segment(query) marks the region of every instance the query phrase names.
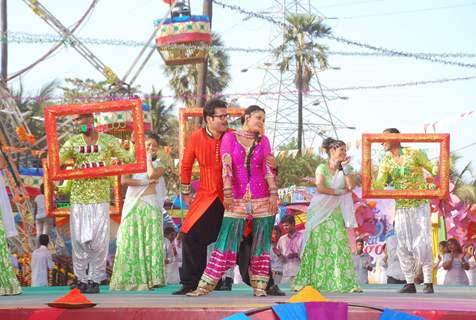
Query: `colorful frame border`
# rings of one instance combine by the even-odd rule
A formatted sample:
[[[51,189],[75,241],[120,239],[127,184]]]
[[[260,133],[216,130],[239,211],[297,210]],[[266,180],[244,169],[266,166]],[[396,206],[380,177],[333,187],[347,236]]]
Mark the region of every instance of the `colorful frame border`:
[[[45,206],[45,210],[48,216],[53,217],[69,217],[70,213],[70,208],[54,208],[54,185],[53,180],[50,179],[47,160],[43,159],[42,163],[43,169],[43,182],[44,186]],[[112,216],[120,216],[121,214],[123,198],[122,195],[121,180],[121,176],[114,176],[113,194],[114,198],[114,206],[110,206],[109,214]]]
[[[84,104],[79,105],[75,104],[56,106],[47,106],[44,111],[45,115],[45,124],[48,147],[49,180],[71,180],[81,178],[92,178],[104,176],[111,176],[142,172],[146,172],[146,160],[144,138],[144,127],[142,109],[142,103],[140,99],[132,99],[130,100],[122,100]],[[59,152],[60,148],[58,140],[57,123],[57,117],[62,116],[103,112],[109,112],[126,111],[132,109],[133,119],[133,124],[136,152],[136,158],[135,163],[93,168],[66,170],[60,168]]]
[[[449,193],[450,145],[450,134],[401,134],[386,133],[382,134],[362,134],[362,194],[363,198],[380,198],[403,199],[423,199],[438,198],[442,199],[447,197]],[[390,141],[428,143],[440,143],[440,153],[438,170],[439,182],[439,187],[434,190],[378,190],[372,189],[372,170],[371,143],[381,143]]]

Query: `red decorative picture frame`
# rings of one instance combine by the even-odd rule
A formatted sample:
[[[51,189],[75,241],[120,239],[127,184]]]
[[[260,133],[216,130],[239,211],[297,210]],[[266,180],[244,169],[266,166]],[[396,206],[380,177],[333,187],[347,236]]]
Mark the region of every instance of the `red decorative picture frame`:
[[[193,130],[199,128],[189,128],[188,121],[189,118],[203,118],[203,108],[180,108],[179,111],[179,161],[181,162],[183,155],[184,149],[188,142],[188,138],[189,138]],[[227,108],[227,114],[232,117],[241,117],[244,113],[245,109],[241,108]]]
[[[404,199],[423,199],[438,198],[442,199],[447,197],[449,193],[450,145],[450,134],[386,134],[362,134],[362,196],[365,198],[381,198]],[[432,190],[413,190],[409,189],[403,190],[377,190],[372,188],[372,170],[371,143],[384,143],[382,142],[433,143],[439,143],[440,147],[440,152],[438,170],[439,183],[436,189]]]
[[[144,138],[144,128],[142,110],[142,103],[140,99],[133,99],[129,100],[122,100],[75,105],[47,106],[44,111],[45,117],[45,124],[48,147],[48,152],[49,178],[52,180],[71,180],[81,178],[91,178],[105,176],[111,176],[142,172],[146,172],[146,160]],[[70,115],[109,112],[128,111],[132,110],[133,125],[136,153],[134,163],[100,167],[98,168],[90,168],[66,170],[61,168],[61,164],[59,158],[59,152],[60,148],[58,140],[57,123],[57,117],[62,117]]]
[[[45,210],[48,216],[53,217],[68,217],[70,214],[70,208],[55,208],[54,201],[54,190],[55,188],[53,180],[50,179],[47,160],[43,159],[42,163],[43,169],[43,182],[44,186],[45,206]],[[114,201],[114,205],[110,207],[109,212],[111,216],[120,216],[122,208],[122,200],[123,200],[121,184],[121,176],[115,176],[114,179],[113,191]]]

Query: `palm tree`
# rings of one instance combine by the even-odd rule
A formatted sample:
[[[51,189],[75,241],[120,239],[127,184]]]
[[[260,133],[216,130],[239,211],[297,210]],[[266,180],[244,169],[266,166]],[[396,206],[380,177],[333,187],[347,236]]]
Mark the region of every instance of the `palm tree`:
[[[162,98],[162,90],[158,91],[153,87],[150,93],[144,96],[144,102],[148,104],[151,108],[152,122],[152,127],[154,132],[159,136],[161,140],[161,144],[168,146],[178,146],[178,141],[177,137],[178,135],[178,129],[176,124],[177,120],[176,117],[171,114],[175,106],[173,104],[166,106]]]
[[[293,138],[288,144],[280,146],[279,151],[284,153],[277,156],[277,165],[280,169],[279,173],[278,186],[280,188],[288,187],[293,185],[298,186],[315,186],[315,181],[314,176],[317,166],[325,161],[319,154],[307,153],[299,157],[295,157],[292,155],[287,153],[288,150],[294,150],[298,147],[295,138]]]
[[[463,201],[469,204],[476,204],[476,180],[471,183],[464,183],[456,187],[455,192],[456,195]]]
[[[32,97],[25,96],[25,93],[21,81],[18,90],[11,89],[13,99],[15,100],[20,111],[22,113],[26,123],[32,134],[38,139],[45,136],[44,119],[43,121],[44,111],[44,107],[49,104],[51,104],[55,91],[59,88],[59,80],[53,80],[41,87],[36,96]],[[38,146],[43,146],[47,144],[45,139]]]
[[[207,94],[206,86],[208,74],[208,58],[204,63],[197,65],[197,73],[198,71],[197,78],[198,78],[197,83],[197,90],[198,96],[195,103],[198,107],[203,107],[205,103],[206,99],[205,95]],[[208,16],[210,23],[210,29],[212,28],[213,8],[213,4],[212,0],[203,0],[202,6],[203,8],[203,15]]]
[[[456,163],[461,159],[460,155],[451,152],[450,159],[450,181],[454,183],[455,186],[454,193],[463,201],[470,204],[476,204],[476,179],[471,166],[472,162],[470,161],[465,165],[460,172],[456,167]],[[468,176],[471,177],[468,181]]]
[[[65,78],[65,85],[60,87],[63,92],[63,97],[66,103],[82,103],[104,101],[111,100],[114,93],[110,85],[106,80],[98,81],[91,79],[69,78]],[[140,92],[140,86],[134,86],[123,90],[127,90],[127,96],[133,96]]]
[[[289,25],[284,34],[283,39],[283,43],[274,50],[274,55],[280,60],[279,65],[281,72],[290,71],[291,65],[295,65],[295,84],[298,91],[298,137],[297,142],[300,156],[302,154],[303,126],[303,94],[309,90],[309,86],[313,73],[316,61],[321,71],[328,67],[328,63],[327,54],[328,48],[325,46],[316,42],[316,39],[331,34],[331,28],[323,24],[316,16],[308,14],[291,14],[285,18]]]
[[[207,95],[217,94],[221,92],[227,87],[230,82],[231,78],[229,71],[229,57],[223,49],[223,43],[219,35],[213,32],[212,37],[212,47],[210,50],[208,58],[208,66],[206,86],[207,88]],[[199,75],[198,70],[198,65],[178,65],[176,66],[165,66],[164,69],[165,73],[170,77],[169,84],[175,92],[175,94],[187,107],[191,107],[195,106],[195,97],[198,94],[197,87]]]
[[[153,131],[160,137],[160,145],[164,147],[160,149],[159,154],[160,160],[165,169],[165,179],[168,192],[177,192],[177,184],[176,182],[180,180],[177,167],[174,162],[174,159],[178,157],[178,118],[172,114],[172,112],[175,106],[172,104],[167,106],[162,99],[162,90],[158,91],[153,87],[150,93],[145,95],[143,101],[151,106],[151,110]]]

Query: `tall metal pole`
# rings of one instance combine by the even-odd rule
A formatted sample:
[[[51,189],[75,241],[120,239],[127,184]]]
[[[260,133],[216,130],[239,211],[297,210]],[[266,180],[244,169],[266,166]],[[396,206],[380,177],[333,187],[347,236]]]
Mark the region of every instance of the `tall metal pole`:
[[[203,108],[206,100],[207,87],[206,85],[207,81],[208,63],[208,58],[202,63],[197,65],[198,78],[197,81],[197,96],[196,103],[195,107],[199,107]],[[211,0],[203,0],[203,15],[209,16],[210,23],[210,27],[212,24],[213,4]]]
[[[7,26],[7,0],[0,0],[1,2],[0,6],[1,14],[1,80],[5,85],[7,81],[7,77],[8,69],[7,71],[8,63],[8,49]]]

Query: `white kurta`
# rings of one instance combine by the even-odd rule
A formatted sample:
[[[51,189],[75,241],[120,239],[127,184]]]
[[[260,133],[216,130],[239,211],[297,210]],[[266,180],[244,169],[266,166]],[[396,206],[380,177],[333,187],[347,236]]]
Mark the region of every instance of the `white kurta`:
[[[461,257],[455,257],[452,263],[451,268],[447,271],[444,283],[446,285],[468,285],[469,281],[465,271],[463,268],[461,261]],[[452,260],[451,254],[448,253],[443,256],[443,263]]]
[[[35,197],[34,201],[37,207],[37,210],[36,219],[41,219],[46,217],[45,202],[45,196],[42,194],[40,194]]]
[[[180,282],[179,273],[180,262],[179,252],[180,248],[177,248],[175,241],[170,241],[167,237],[164,240],[165,253],[165,257],[168,261],[168,264],[166,264],[166,274],[167,284],[176,284]]]
[[[277,244],[277,248],[281,253],[283,257],[287,257],[290,254],[297,254],[299,255],[302,250],[303,242],[303,236],[304,234],[302,230],[295,232],[292,237],[287,234],[280,237]],[[292,281],[296,275],[299,269],[300,263],[300,259],[301,258],[297,257],[292,259],[284,258],[282,263],[283,267],[282,271],[283,273],[282,282],[284,283]]]
[[[31,287],[43,287],[48,286],[48,270],[54,266],[52,259],[51,253],[49,251],[47,247],[42,245],[37,249],[33,251],[32,255],[31,266],[32,278],[32,282]]]
[[[474,286],[476,285],[476,263],[475,258],[473,255],[468,261],[470,268],[469,270],[465,270],[469,281],[469,285]]]
[[[448,271],[443,268],[443,261],[442,257],[441,260],[438,255],[435,259],[434,264],[437,264],[436,279],[437,285],[444,285],[445,279],[447,272]]]
[[[365,253],[360,254],[354,253],[352,257],[359,284],[368,284],[368,274],[369,270],[366,268],[370,267],[374,268],[375,266],[372,262],[372,257],[369,255]]]

